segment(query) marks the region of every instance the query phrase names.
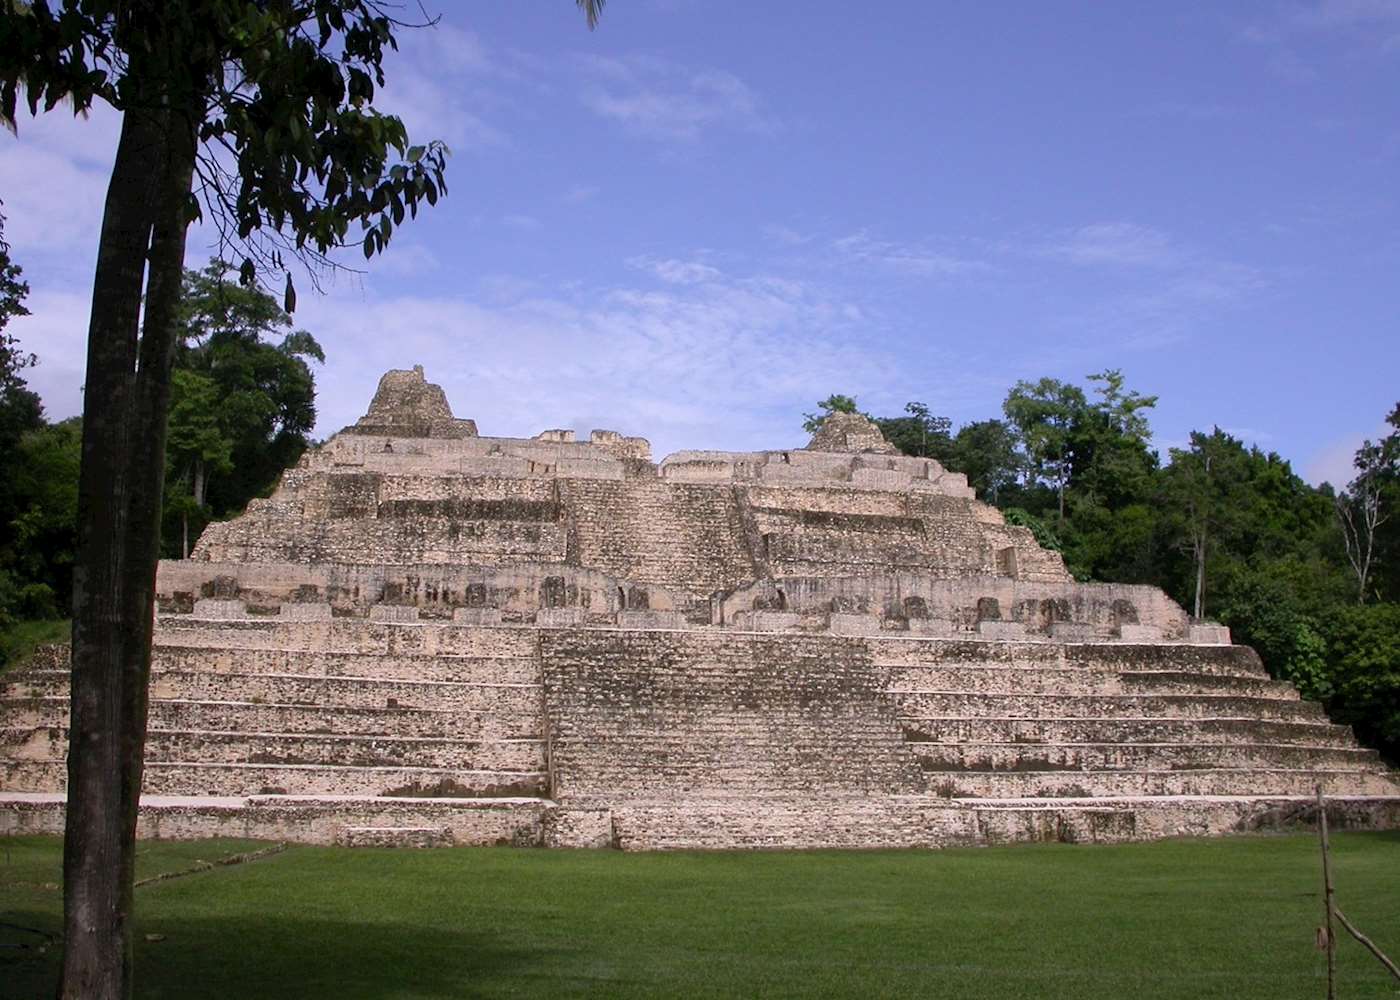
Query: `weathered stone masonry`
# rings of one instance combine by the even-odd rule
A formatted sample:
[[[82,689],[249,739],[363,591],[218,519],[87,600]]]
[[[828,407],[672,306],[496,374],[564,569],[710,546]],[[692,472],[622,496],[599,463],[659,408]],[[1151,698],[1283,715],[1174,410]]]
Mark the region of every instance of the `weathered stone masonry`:
[[[1306,817],[1315,785],[1324,784],[1342,825],[1400,826],[1400,783],[1377,759],[1213,624],[1193,622],[1156,587],[1084,584],[935,461],[898,456],[860,416],[834,418],[806,449],[749,453],[683,452],[653,464],[646,441],[609,431],[547,431],[530,440],[482,437],[417,370],[387,373],[366,416],[289,470],[274,496],[206,532],[189,561],[162,563],[142,830],[156,836],[242,835],[349,844],[511,843],[632,848],[929,846],[1031,839],[1118,840],[1275,827]],[[0,831],[61,830],[67,702],[66,650],[51,647],[0,690]]]

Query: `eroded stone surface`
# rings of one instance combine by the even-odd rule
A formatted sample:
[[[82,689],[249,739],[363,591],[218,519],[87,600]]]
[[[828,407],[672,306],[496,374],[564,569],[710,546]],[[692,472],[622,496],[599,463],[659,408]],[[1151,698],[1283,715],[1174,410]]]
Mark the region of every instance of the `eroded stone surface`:
[[[160,836],[260,836],[351,845],[517,844],[637,849],[924,846],[1016,840],[1112,841],[1278,827],[1306,821],[1315,785],[1323,783],[1341,825],[1400,825],[1400,785],[1379,760],[1217,626],[1194,622],[1157,587],[1075,583],[1058,557],[974,497],[964,478],[931,460],[896,455],[864,417],[834,414],[806,449],[679,453],[653,464],[647,440],[611,431],[546,430],[532,439],[483,438],[416,369],[387,373],[365,417],[288,470],[276,492],[231,522],[209,526],[190,560],[161,564],[141,832]],[[68,701],[67,650],[51,646],[0,688],[0,833],[61,830]]]

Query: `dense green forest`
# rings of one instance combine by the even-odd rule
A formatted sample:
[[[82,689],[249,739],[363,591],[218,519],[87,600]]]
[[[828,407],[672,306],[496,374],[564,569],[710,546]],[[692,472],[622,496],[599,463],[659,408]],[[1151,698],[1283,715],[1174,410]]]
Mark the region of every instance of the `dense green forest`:
[[[1237,641],[1255,646],[1275,676],[1287,679],[1393,758],[1400,752],[1400,516],[1400,404],[1388,415],[1389,434],[1356,452],[1354,478],[1340,491],[1309,486],[1281,456],[1248,446],[1218,428],[1191,433],[1187,446],[1162,455],[1152,448],[1149,415],[1158,400],[1128,388],[1121,371],[1090,374],[1083,386],[1048,378],[1011,387],[1000,415],[955,426],[921,402],[910,402],[901,415],[871,417],[905,454],[930,457],[966,475],[978,494],[1060,553],[1078,579],[1159,584],[1194,614],[1230,624]],[[229,517],[275,486],[278,476],[307,449],[316,414],[313,363],[325,358],[312,334],[295,329],[277,301],[213,264],[186,274],[170,424],[163,538],[167,557],[184,555],[208,521]],[[37,360],[21,351],[4,326],[25,311],[26,286],[5,245],[0,216],[0,469],[0,657],[0,665],[24,637],[60,633],[33,624],[67,617],[75,536],[80,425],[76,418],[50,423],[23,375]],[[855,397],[833,394],[805,417],[810,432],[832,411],[858,412]]]

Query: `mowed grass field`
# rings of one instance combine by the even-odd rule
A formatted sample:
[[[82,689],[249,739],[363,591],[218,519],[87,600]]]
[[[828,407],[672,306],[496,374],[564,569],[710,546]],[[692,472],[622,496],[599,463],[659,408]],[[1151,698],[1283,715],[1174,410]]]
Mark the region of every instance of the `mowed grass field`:
[[[197,872],[138,888],[137,995],[156,998],[595,997],[1318,998],[1325,996],[1324,960],[1313,939],[1321,917],[1319,856],[1314,836],[1298,835],[1109,846],[1042,845],[936,851],[636,854],[494,848],[415,851],[294,847],[252,862]],[[0,841],[0,996],[48,997],[56,974],[57,951],[11,947],[40,940],[17,926],[56,933],[61,911],[59,839],[32,837]],[[1383,949],[1400,956],[1400,834],[1342,833],[1333,838],[1338,903]],[[1400,997],[1400,986],[1349,937],[1339,942],[1340,997]],[[266,846],[248,842],[208,841],[199,843],[142,843],[141,877]]]

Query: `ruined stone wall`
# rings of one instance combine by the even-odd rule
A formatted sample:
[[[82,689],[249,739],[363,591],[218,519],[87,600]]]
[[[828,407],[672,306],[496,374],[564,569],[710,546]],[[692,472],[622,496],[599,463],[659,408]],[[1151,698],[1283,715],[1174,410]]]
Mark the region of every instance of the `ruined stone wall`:
[[[828,636],[775,637],[713,632],[619,632],[561,631],[541,633],[541,654],[556,797],[565,804],[582,800],[706,796],[895,794],[919,787],[917,768],[905,748],[893,708],[884,691],[887,676],[874,666],[864,642]]]
[[[160,563],[157,579],[158,602],[164,613],[190,612],[198,600],[216,598],[239,601],[255,614],[272,614],[288,603],[312,602],[329,604],[333,615],[365,615],[390,604],[418,609],[427,618],[450,618],[457,609],[498,609],[507,621],[529,621],[540,608],[579,608],[595,614],[610,614],[641,603],[624,599],[632,586],[629,581],[594,570],[550,562],[489,566],[449,564],[315,564],[280,562],[220,563],[167,560]],[[648,585],[646,606],[661,609],[684,607],[687,598],[655,585]]]
[[[913,628],[921,619],[941,621],[955,630],[969,630],[984,620],[1018,624],[1034,635],[1051,635],[1055,626],[1075,624],[1091,627],[1080,639],[1106,639],[1122,634],[1123,625],[1155,629],[1157,639],[1180,640],[1187,635],[1188,619],[1184,611],[1158,587],[1143,585],[1029,581],[988,574],[941,579],[924,572],[901,572],[847,576],[778,576],[743,587],[725,596],[720,607],[722,621],[735,622],[742,613],[759,607],[818,617],[833,612],[847,612],[895,622],[908,621]]]
[[[704,601],[713,593],[754,577],[754,567],[748,547],[741,513],[733,489],[639,479],[617,483],[577,480],[560,482],[559,496],[569,515],[569,562],[645,584],[662,585]]]

